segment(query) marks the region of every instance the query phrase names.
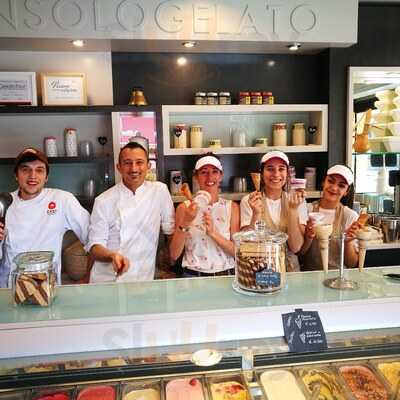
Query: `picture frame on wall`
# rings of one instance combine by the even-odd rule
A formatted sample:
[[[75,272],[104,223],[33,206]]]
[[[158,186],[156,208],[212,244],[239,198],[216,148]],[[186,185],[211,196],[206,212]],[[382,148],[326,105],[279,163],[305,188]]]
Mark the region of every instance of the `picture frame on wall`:
[[[87,100],[86,77],[84,73],[42,73],[41,76],[42,103],[44,106],[57,105],[63,106],[70,105],[87,105]]]
[[[36,72],[0,72],[0,105],[28,105],[37,106]]]

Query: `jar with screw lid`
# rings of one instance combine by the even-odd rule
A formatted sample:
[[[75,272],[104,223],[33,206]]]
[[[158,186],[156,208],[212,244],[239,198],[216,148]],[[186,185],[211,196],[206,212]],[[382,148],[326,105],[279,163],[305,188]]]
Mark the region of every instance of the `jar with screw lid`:
[[[194,98],[194,104],[197,105],[203,105],[207,104],[207,97],[205,92],[204,92],[198,91],[200,92],[196,92]]]
[[[218,94],[215,92],[208,92],[207,95],[207,105],[217,105],[218,103]]]
[[[274,124],[273,125],[273,145],[276,146],[287,146],[287,127],[286,123],[276,123]]]

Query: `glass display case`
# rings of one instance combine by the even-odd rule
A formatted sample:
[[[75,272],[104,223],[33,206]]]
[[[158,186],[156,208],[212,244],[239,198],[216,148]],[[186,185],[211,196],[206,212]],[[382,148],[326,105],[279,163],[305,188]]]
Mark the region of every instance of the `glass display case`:
[[[400,271],[399,266],[347,272],[351,278],[358,281],[359,289],[355,291],[337,291],[322,286],[323,272],[289,273],[286,286],[279,294],[250,297],[232,291],[232,277],[182,279],[142,283],[61,287],[53,305],[47,308],[17,307],[11,304],[10,293],[7,289],[0,290],[0,301],[2,309],[0,329],[1,352],[0,369],[0,398],[41,398],[55,392],[77,399],[93,398],[95,394],[124,399],[147,398],[261,399],[292,398],[292,390],[300,392],[304,399],[311,399],[315,390],[322,390],[316,398],[336,398],[353,399],[349,393],[355,390],[366,393],[363,398],[393,398],[398,389],[400,352],[400,320],[397,313],[400,300],[400,285],[385,274]],[[281,314],[299,307],[310,310],[318,310],[327,333],[328,350],[312,353],[291,353],[282,335]],[[270,375],[281,379],[282,397],[274,397]],[[339,386],[343,397],[328,397],[322,392]],[[353,387],[358,375],[369,387]],[[193,392],[199,391],[203,397],[191,397]],[[238,397],[218,397],[225,392]],[[221,357],[207,357],[219,353]],[[146,392],[129,394],[141,390]]]

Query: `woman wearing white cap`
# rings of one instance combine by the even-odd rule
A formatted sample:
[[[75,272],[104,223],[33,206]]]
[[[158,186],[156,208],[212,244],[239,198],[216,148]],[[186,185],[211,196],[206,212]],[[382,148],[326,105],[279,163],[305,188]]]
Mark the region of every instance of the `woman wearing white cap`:
[[[195,197],[194,201],[187,201],[179,205],[176,211],[176,220],[175,231],[170,244],[170,255],[173,260],[177,260],[184,250],[182,265],[185,276],[225,275],[234,273],[234,246],[231,235],[239,231],[239,206],[234,202],[219,197],[219,187],[223,177],[223,169],[220,160],[211,154],[202,157],[195,163],[195,172],[200,189],[198,193],[203,193]],[[206,200],[204,205],[198,200],[201,195]]]
[[[355,239],[355,233],[361,226],[357,220],[359,215],[346,205],[341,203],[351,203],[351,198],[354,193],[353,183],[354,179],[351,169],[343,165],[336,165],[328,169],[327,174],[322,185],[322,194],[321,199],[308,205],[309,212],[319,212],[324,215],[323,224],[333,224],[333,236],[337,236],[345,232],[349,240],[345,240],[345,265],[349,267],[357,266],[358,261],[358,255],[356,241],[350,239]],[[301,258],[302,270],[322,270],[322,263],[318,242],[315,237],[314,224],[315,222],[311,217],[307,223],[304,243],[301,253]],[[329,267],[334,268],[340,256],[338,245],[329,247]]]
[[[307,221],[307,210],[304,198],[304,190],[297,190],[288,195],[284,189],[287,184],[289,161],[285,153],[278,151],[272,151],[267,153],[262,157],[260,170],[261,174],[262,186],[261,191],[256,191],[251,193],[243,198],[240,205],[241,219],[241,226],[242,230],[251,228],[254,229],[255,222],[260,219],[265,221],[268,229],[282,231],[288,233],[288,247],[290,251],[288,270],[299,270],[297,257],[292,253],[297,253],[303,246],[305,225]]]

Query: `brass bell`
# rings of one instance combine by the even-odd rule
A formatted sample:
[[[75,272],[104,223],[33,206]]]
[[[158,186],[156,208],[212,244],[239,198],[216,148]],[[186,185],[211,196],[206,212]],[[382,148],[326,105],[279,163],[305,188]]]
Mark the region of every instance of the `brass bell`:
[[[129,105],[144,106],[148,104],[144,95],[142,87],[134,87],[132,91],[131,96],[129,103]]]

